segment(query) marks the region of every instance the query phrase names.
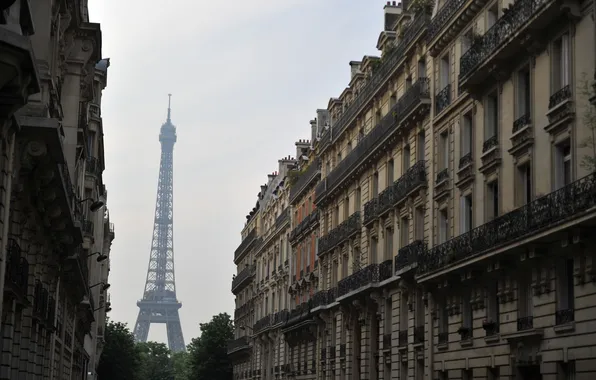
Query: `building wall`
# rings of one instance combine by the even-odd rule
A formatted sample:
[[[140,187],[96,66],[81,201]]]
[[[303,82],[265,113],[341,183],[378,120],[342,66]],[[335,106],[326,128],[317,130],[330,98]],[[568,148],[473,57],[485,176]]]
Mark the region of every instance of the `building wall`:
[[[8,22],[0,26],[15,46],[3,42],[0,57],[1,64],[19,62],[16,78],[1,83],[0,90],[3,99],[11,99],[0,106],[0,123],[3,131],[0,164],[2,168],[2,211],[0,216],[2,227],[0,273],[2,355],[0,359],[0,378],[63,379],[80,378],[93,379],[101,350],[106,313],[109,308],[108,296],[97,283],[107,284],[110,246],[115,233],[106,210],[106,192],[101,177],[103,169],[103,142],[99,134],[95,135],[96,148],[91,152],[86,149],[90,128],[101,128],[101,90],[106,86],[107,64],[101,64],[101,33],[98,24],[89,23],[86,6],[75,1],[58,4],[49,1],[32,4],[19,0],[6,9],[0,9]],[[96,171],[85,164],[90,157],[101,161],[101,167]],[[104,204],[94,212],[88,211],[90,205],[99,200]],[[95,106],[95,122],[90,122],[89,105]],[[19,61],[9,59],[18,49]],[[105,257],[102,262],[97,262],[100,252]]]
[[[458,1],[437,1],[427,22],[417,8],[428,9],[429,2],[413,2],[407,12],[392,3],[385,7],[386,30],[380,35],[378,49],[385,51],[381,60],[368,56],[352,64],[352,76],[349,87],[327,105],[332,127],[319,131],[308,161],[321,160],[320,179],[292,203],[292,227],[299,230],[311,198],[318,213],[317,268],[307,284],[302,278],[301,252],[304,236],[292,240],[292,268],[289,291],[294,301],[281,331],[287,345],[275,365],[283,369],[270,368],[260,349],[253,368],[263,369],[261,373],[235,371],[236,378],[365,379],[590,379],[595,373],[591,327],[595,314],[590,300],[596,290],[592,281],[593,243],[589,236],[594,217],[594,178],[589,176],[595,169],[581,163],[591,148],[585,144],[592,132],[585,118],[591,96],[580,91],[594,68],[595,52],[581,46],[594,46],[593,2],[561,1],[519,2]],[[389,138],[371,148],[370,138],[386,124]],[[393,59],[389,42],[396,35],[400,56]],[[351,110],[367,94],[371,95],[357,113]],[[378,83],[372,96],[366,83]],[[348,162],[360,169],[344,171]],[[354,116],[346,125],[345,114]]]

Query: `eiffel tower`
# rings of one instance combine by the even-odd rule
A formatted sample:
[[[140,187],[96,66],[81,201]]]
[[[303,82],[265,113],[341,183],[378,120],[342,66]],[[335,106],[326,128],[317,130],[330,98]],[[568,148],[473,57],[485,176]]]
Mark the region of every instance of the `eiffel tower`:
[[[176,294],[174,266],[173,235],[173,148],[176,141],[176,128],[171,122],[171,93],[169,96],[167,120],[161,127],[159,139],[161,143],[161,157],[151,250],[144,292],[142,300],[138,301],[139,312],[134,330],[135,340],[146,343],[151,323],[165,323],[167,328],[168,345],[171,351],[175,352],[184,351],[185,347],[179,315],[179,310],[182,305],[177,299]]]

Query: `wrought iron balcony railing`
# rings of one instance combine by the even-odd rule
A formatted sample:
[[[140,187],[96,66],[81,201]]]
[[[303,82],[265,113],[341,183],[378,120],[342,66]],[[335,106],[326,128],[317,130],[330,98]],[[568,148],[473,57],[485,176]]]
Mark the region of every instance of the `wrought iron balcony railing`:
[[[309,230],[311,226],[315,225],[319,219],[319,210],[315,209],[298,224],[291,232],[289,238],[291,242],[297,238],[304,232]]]
[[[390,78],[392,74],[399,66],[399,62],[405,59],[406,53],[411,44],[415,41],[416,37],[422,34],[431,21],[429,15],[422,15],[414,20],[406,29],[399,43],[384,55],[379,67],[375,71],[370,79],[360,90],[358,95],[351,104],[347,107],[343,113],[323,135],[319,146],[324,148],[330,143],[336,140],[355,118],[360,111],[368,104],[373,97],[381,88],[383,84]]]
[[[392,136],[400,129],[400,125],[411,113],[419,105],[430,96],[429,89],[428,78],[420,78],[412,86],[397,102],[373,129],[361,139],[354,149],[348,153],[344,159],[316,186],[315,190],[316,200],[317,204],[323,203],[330,191],[349,179],[351,173],[369,164],[366,158],[375,152]]]
[[[557,310],[555,316],[556,321],[556,325],[559,325],[573,322],[574,320],[574,309],[560,309],[562,310]]]
[[[542,229],[552,227],[570,218],[578,216],[596,206],[596,173],[593,173],[499,217],[468,232],[451,239],[428,250],[418,256],[418,275],[426,274],[446,267],[457,262],[479,255],[485,252],[536,232]]]
[[[227,345],[227,353],[229,354],[243,349],[247,349],[250,347],[248,337],[244,336],[228,342]]]
[[[239,259],[242,255],[255,241],[257,237],[257,234],[256,229],[253,228],[247,235],[236,250],[234,254],[234,257],[235,261]]]
[[[380,193],[378,197],[368,202],[364,205],[364,224],[367,225],[393,208],[397,204],[403,200],[416,189],[421,186],[426,185],[426,173],[424,161],[419,161],[414,165],[403,175],[391,185]]]
[[[272,321],[271,315],[267,315],[256,322],[253,327],[253,332],[256,334],[270,327],[271,325],[271,319]]]
[[[439,114],[450,105],[451,101],[451,85],[447,84],[444,88],[439,91],[435,96],[435,115]]]
[[[539,12],[545,9],[545,5],[552,2],[552,0],[515,0],[510,6],[504,10],[504,14],[496,22],[478,41],[474,43],[468,51],[461,56],[460,61],[460,67],[459,80],[460,86],[467,81],[472,74],[501,48],[505,44],[509,42],[510,37],[515,35]]]
[[[380,264],[371,264],[338,282],[338,296],[343,296],[364,286],[384,281],[393,275],[391,268],[393,262],[392,260],[388,260]]]
[[[308,188],[310,184],[318,180],[320,176],[320,167],[321,165],[319,157],[316,157],[309,165],[304,172],[300,174],[295,183],[291,186],[290,191],[290,195],[289,200],[290,204],[294,204],[294,203],[304,192]]]
[[[276,219],[275,224],[275,230],[279,230],[282,227],[288,222],[289,222],[290,218],[289,208],[286,207],[280,214]]]
[[[395,271],[397,272],[408,266],[412,265],[417,263],[418,257],[424,253],[426,249],[426,242],[419,240],[415,240],[415,241],[398,250],[398,254],[395,258]]]
[[[27,296],[29,275],[29,264],[26,258],[22,257],[20,247],[14,239],[9,239],[7,246],[6,276],[5,281],[6,285],[10,287],[15,294],[21,301],[25,301]]]
[[[240,290],[253,279],[256,273],[256,265],[246,266],[238,275],[233,278],[232,283],[232,292],[234,293]]]
[[[451,20],[456,13],[463,7],[467,0],[448,0],[440,9],[437,13],[432,19],[431,23],[428,27],[428,40],[429,42],[433,40],[441,33],[443,29]]]
[[[86,165],[85,169],[87,173],[96,176],[100,176],[102,173],[102,169],[100,163],[98,159],[94,157],[87,157],[86,161]]]
[[[320,238],[318,246],[319,250],[318,254],[320,255],[332,249],[359,231],[361,226],[360,217],[360,212],[358,211],[354,213],[346,220],[340,224],[326,235]]]

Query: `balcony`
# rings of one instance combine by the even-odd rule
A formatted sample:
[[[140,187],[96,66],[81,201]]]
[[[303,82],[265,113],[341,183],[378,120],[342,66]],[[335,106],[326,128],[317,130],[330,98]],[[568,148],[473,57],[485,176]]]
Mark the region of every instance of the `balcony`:
[[[418,257],[424,253],[426,249],[426,243],[420,240],[416,240],[408,245],[398,250],[398,254],[395,258],[395,270],[396,274],[407,268],[414,266],[417,263]]]
[[[103,170],[101,166],[100,162],[97,158],[93,157],[87,157],[86,162],[85,173],[96,177],[100,177],[102,174]]]
[[[10,294],[15,301],[22,305],[28,304],[27,295],[28,291],[29,265],[27,259],[21,256],[21,250],[19,245],[13,239],[9,239],[7,246],[6,263],[5,293]]]
[[[545,196],[539,198],[517,209],[496,218],[489,222],[430,249],[418,255],[418,268],[419,282],[437,275],[439,271],[447,271],[456,266],[465,266],[470,259],[489,254],[497,248],[501,248],[523,239],[529,242],[534,234],[548,229],[552,229],[563,223],[568,228],[581,222],[587,223],[593,215],[586,215],[596,207],[596,174],[591,174]]]
[[[360,212],[358,211],[354,213],[346,220],[340,224],[326,235],[320,238],[318,247],[319,249],[318,255],[322,255],[324,253],[333,249],[360,231],[361,226],[360,217]]]
[[[233,294],[236,294],[247,286],[251,282],[254,277],[256,273],[256,264],[251,266],[246,266],[238,275],[233,278],[232,282],[232,286],[231,290]]]
[[[255,228],[253,228],[247,235],[243,240],[239,246],[235,251],[234,256],[234,263],[238,265],[238,262],[248,250],[252,247],[255,242],[257,238],[257,232]]]
[[[502,66],[509,64],[514,65],[520,55],[529,49],[540,49],[539,35],[551,25],[553,21],[561,15],[563,10],[574,13],[579,11],[579,5],[575,5],[574,0],[515,0],[504,12],[502,16],[460,59],[459,87],[472,92],[477,88],[485,88],[485,82],[494,72],[494,68],[498,66],[506,71],[510,68]]]
[[[406,92],[372,130],[362,138],[356,146],[315,188],[316,200],[317,205],[323,205],[351,178],[360,174],[369,165],[377,159],[379,154],[384,153],[383,148],[392,144],[391,138],[404,129],[411,121],[424,116],[426,111],[430,108],[428,78],[420,78]]]
[[[227,345],[227,354],[229,355],[233,354],[238,353],[241,351],[249,350],[250,348],[248,337],[244,336],[228,342]]]
[[[291,185],[290,192],[289,202],[293,205],[305,192],[311,184],[319,180],[320,176],[320,158],[316,157],[308,166],[303,172],[298,174],[296,181]]]
[[[276,219],[275,224],[275,231],[279,230],[283,227],[290,221],[290,217],[289,208],[285,208]]]
[[[372,76],[359,91],[359,94],[343,113],[323,135],[319,144],[320,148],[324,149],[330,144],[336,141],[343,132],[347,129],[364,107],[368,105],[372,99],[399,67],[401,62],[407,58],[407,53],[410,47],[426,30],[430,22],[430,17],[426,15],[422,15],[414,20],[406,29],[400,42],[384,55],[379,66],[374,72]]]
[[[378,197],[368,202],[364,205],[364,216],[363,221],[364,225],[368,225],[394,208],[398,204],[404,200],[416,190],[422,186],[426,186],[426,173],[424,161],[419,161],[414,165],[403,175],[390,186],[381,192]]]
[[[487,0],[447,0],[432,19],[427,31],[429,52],[433,57],[437,57],[461,32],[476,17],[478,13],[488,2]]]
[[[371,264],[347,277],[338,282],[338,297],[343,297],[362,288],[379,283],[388,279],[393,275],[391,267],[394,261],[388,260],[380,264]]]
[[[253,327],[253,334],[257,334],[267,329],[271,326],[271,322],[272,320],[271,315],[267,315],[256,322]]]
[[[289,239],[291,243],[295,241],[301,237],[303,233],[311,232],[311,227],[314,227],[318,223],[319,219],[319,210],[315,209],[307,216],[292,230],[290,234]]]

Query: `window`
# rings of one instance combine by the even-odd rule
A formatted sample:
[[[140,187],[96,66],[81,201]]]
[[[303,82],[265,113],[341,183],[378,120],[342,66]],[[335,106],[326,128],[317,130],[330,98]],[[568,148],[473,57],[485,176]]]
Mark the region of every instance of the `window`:
[[[387,163],[387,183],[386,185],[388,186],[394,182],[394,162],[391,158]]]
[[[403,156],[402,154],[403,164],[403,173],[405,173],[410,167],[410,161],[411,155],[410,146],[408,145],[406,145],[403,150]]]
[[[470,329],[470,336],[472,336],[471,331],[473,328],[473,310],[471,306],[471,294],[468,292],[462,296],[462,327]]]
[[[556,148],[556,156],[555,154],[556,161],[555,176],[556,174],[555,183],[557,189],[572,183],[571,149],[569,141],[565,142],[560,144]]]
[[[493,137],[497,136],[498,128],[498,92],[495,91],[487,96],[485,103],[485,141],[486,141]]]
[[[348,142],[346,149],[346,154],[349,154],[352,150],[352,146],[351,142]]]
[[[332,272],[332,287],[337,286],[338,280],[338,262],[336,259],[333,263]]]
[[[526,115],[530,115],[531,111],[531,98],[530,75],[530,71],[529,67],[525,67],[517,73],[517,89],[516,93],[517,97],[516,106],[516,119]]]
[[[417,207],[415,213],[415,224],[414,239],[416,240],[420,240],[420,241],[424,240],[424,209],[421,207]]]
[[[441,58],[440,63],[439,73],[440,75],[440,80],[439,87],[441,91],[448,85],[450,84],[450,62],[449,55],[447,54]]]
[[[573,259],[565,259],[560,262],[556,269],[557,271],[557,307],[559,311],[570,311],[574,309],[574,263]]]
[[[465,233],[471,230],[473,225],[473,201],[472,196],[473,195],[469,194],[461,197],[461,209],[460,220],[461,224],[460,227],[461,233]]]
[[[400,301],[399,320],[400,325],[399,327],[400,331],[406,331],[408,328],[409,311],[408,310],[408,300],[405,292],[402,291],[400,295]]]
[[[336,205],[334,211],[334,225],[337,226],[338,226],[340,222],[340,218],[339,205]]]
[[[385,232],[385,249],[384,256],[385,260],[391,260],[393,257],[393,229],[391,228],[387,228]]]
[[[375,118],[374,123],[375,125],[379,123],[382,118],[381,110],[380,109],[375,112]]]
[[[533,194],[532,193],[532,185],[531,164],[527,163],[517,167],[517,177],[518,183],[516,187],[517,197],[518,195],[518,201],[517,203],[520,207],[532,201]]]
[[[533,296],[531,286],[531,279],[523,277],[520,277],[518,281],[518,319],[523,318],[531,317],[533,314]]]
[[[427,75],[426,70],[426,61],[424,57],[418,61],[418,69],[417,67],[418,74],[418,78],[426,78]]]
[[[375,236],[374,236],[370,238],[370,262],[373,263],[377,263],[377,258],[378,242],[378,238]]]
[[[460,130],[461,136],[461,158],[468,154],[472,153],[472,143],[473,121],[471,113],[468,113],[463,116],[462,125]]]
[[[487,318],[490,322],[494,322],[497,327],[499,325],[500,317],[500,304],[498,294],[498,280],[493,280],[488,284],[487,291],[488,298],[487,307]]]
[[[570,81],[570,40],[569,35],[565,33],[553,43],[552,50],[552,93],[556,92],[568,85]]]
[[[487,185],[487,193],[486,197],[487,201],[486,208],[487,206],[486,214],[487,212],[487,222],[495,218],[499,215],[499,189],[498,180],[495,180]]]
[[[439,235],[439,243],[443,243],[447,241],[448,239],[448,230],[449,226],[448,221],[448,213],[446,209],[444,209],[439,211],[439,219],[438,223]]]
[[[557,380],[576,380],[576,368],[575,361],[571,360],[567,362],[558,362],[557,371]]]
[[[490,29],[498,20],[499,17],[498,2],[496,2],[490,6],[487,11],[487,28],[486,30]]]
[[[439,320],[438,326],[438,330],[439,334],[447,334],[448,332],[448,326],[449,322],[448,318],[449,318],[448,314],[447,301],[445,297],[439,306],[438,318]]]
[[[473,41],[474,33],[473,28],[470,28],[462,35],[460,39],[461,43],[461,54],[463,55],[471,48]]]
[[[407,217],[401,219],[400,240],[400,247],[404,247],[409,244],[409,221]]]
[[[379,179],[378,172],[375,172],[372,177],[372,197],[376,197],[378,196],[379,184]]]
[[[448,168],[449,162],[449,147],[448,132],[446,131],[442,133],[441,133],[439,137],[439,150],[440,168],[441,170],[446,169]]]
[[[425,307],[424,302],[424,291],[420,288],[418,288],[416,292],[416,305],[415,322],[415,326],[418,327],[420,326],[424,326]]]
[[[355,212],[360,211],[361,205],[361,191],[359,187],[355,189],[354,202],[354,210]]]
[[[347,277],[348,275],[348,258],[347,256],[343,256],[342,259],[342,279]]]
[[[395,93],[392,93],[389,100],[389,108],[392,108],[397,102],[397,98]]]
[[[426,132],[422,131],[417,135],[416,154],[417,152],[417,161],[420,161],[424,160],[425,156],[425,133]]]
[[[346,197],[343,202],[343,208],[344,206],[343,215],[345,221],[350,215],[349,210],[349,199],[350,198]]]

